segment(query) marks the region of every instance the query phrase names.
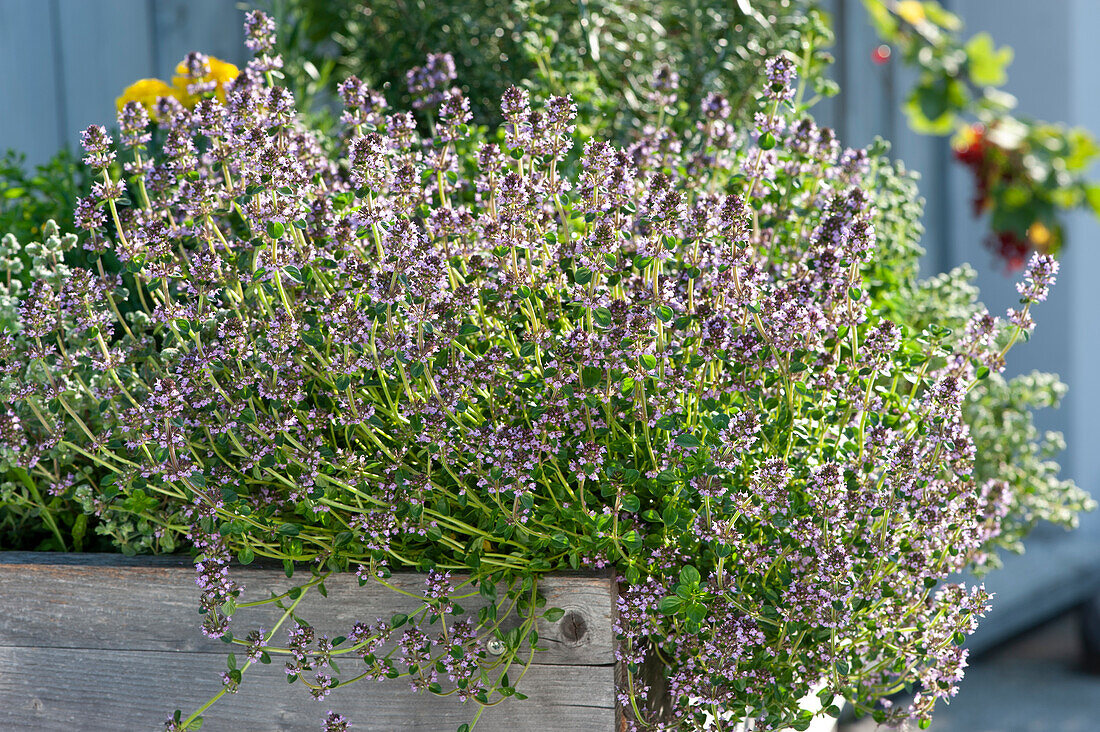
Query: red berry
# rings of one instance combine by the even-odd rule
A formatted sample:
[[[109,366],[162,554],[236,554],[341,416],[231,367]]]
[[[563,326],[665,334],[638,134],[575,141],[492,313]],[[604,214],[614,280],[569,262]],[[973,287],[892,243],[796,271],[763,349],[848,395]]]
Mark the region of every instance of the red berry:
[[[891,49],[887,44],[882,44],[873,49],[872,54],[872,60],[875,64],[880,65],[885,64],[889,59],[891,55]]]

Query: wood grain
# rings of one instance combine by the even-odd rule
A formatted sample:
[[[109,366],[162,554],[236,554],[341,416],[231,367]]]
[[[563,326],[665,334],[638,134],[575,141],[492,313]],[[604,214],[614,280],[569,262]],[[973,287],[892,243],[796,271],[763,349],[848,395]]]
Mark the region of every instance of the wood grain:
[[[188,713],[219,690],[228,645],[200,635],[194,568],[186,558],[129,558],[112,555],[0,553],[0,729],[153,729],[176,707]],[[612,730],[615,713],[611,619],[614,589],[610,577],[549,577],[540,585],[550,607],[562,607],[566,614],[556,623],[539,621],[541,651],[519,687],[531,699],[507,702],[484,713],[477,730]],[[317,729],[324,713],[331,708],[351,718],[357,730],[452,730],[470,718],[477,708],[430,695],[414,696],[405,681],[363,682],[334,692],[324,703],[315,702],[300,685],[288,685],[278,656],[270,666],[258,665],[248,671],[239,694],[224,696],[206,715],[205,730]],[[376,584],[359,587],[355,575],[338,575],[326,580],[327,599],[313,591],[298,606],[299,616],[330,637],[346,633],[355,621],[369,622],[411,609],[410,600]],[[259,599],[307,580],[305,573],[289,581],[279,568],[234,567],[234,577],[246,586],[241,600]],[[257,627],[270,627],[280,612],[265,606],[239,610],[232,620],[238,637]],[[390,580],[399,588],[419,594],[424,578],[404,573]],[[462,606],[473,614],[485,601],[471,597]]]
[[[165,719],[176,707],[191,712],[221,688],[219,674],[226,668],[223,661],[208,654],[74,649],[0,647],[0,730],[161,730]],[[224,696],[204,714],[203,732],[281,730],[320,730],[320,721],[329,709],[348,716],[355,731],[427,730],[452,732],[461,724],[470,721],[477,708],[429,694],[415,695],[404,681],[362,682],[334,691],[325,701],[314,701],[300,684],[288,685],[280,665],[250,667],[238,694]],[[487,709],[477,724],[476,732],[556,732],[564,730],[611,731],[614,727],[614,697],[611,667],[557,666],[535,665],[523,679],[529,698]]]

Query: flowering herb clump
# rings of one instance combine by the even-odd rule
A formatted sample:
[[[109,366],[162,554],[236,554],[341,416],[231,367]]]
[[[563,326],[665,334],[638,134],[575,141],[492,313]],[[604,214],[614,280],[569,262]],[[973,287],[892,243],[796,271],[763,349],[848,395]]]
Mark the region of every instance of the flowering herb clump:
[[[755,130],[733,129],[723,99],[708,97],[694,135],[677,138],[658,126],[627,148],[574,137],[575,108],[567,95],[536,104],[514,87],[502,99],[503,129],[491,136],[473,128],[450,62],[438,57],[408,77],[430,137],[421,137],[413,113],[389,110],[353,79],[345,83],[347,137],[337,160],[301,125],[290,92],[274,83],[269,24],[250,16],[250,46],[261,54],[217,95],[208,89],[193,108],[158,101],[160,149],[151,150],[145,110],[134,102],[120,112],[121,149],[97,126],[85,133],[87,160],[101,178],[77,212],[82,247],[119,260],[126,275],[46,267],[21,297],[15,329],[0,336],[7,406],[0,414],[3,457],[24,467],[81,456],[90,466],[70,478],[96,492],[170,506],[196,552],[205,632],[245,647],[249,663],[225,673],[226,691],[236,691],[249,664],[283,654],[288,674],[320,700],[350,681],[406,675],[413,687],[486,705],[520,693],[509,682],[508,663],[529,660],[536,616],[559,617],[538,596],[539,578],[560,570],[611,568],[621,577],[616,629],[624,680],[618,697],[633,728],[701,729],[754,717],[763,730],[810,724],[797,700],[818,689],[827,714],[836,694],[883,720],[928,719],[936,700],[953,695],[967,658],[960,644],[988,605],[985,591],[942,581],[980,558],[1004,515],[1006,485],[973,479],[974,446],[960,410],[968,389],[1004,365],[1004,353],[1031,325],[1030,304],[1044,300],[1058,264],[1037,255],[1021,287],[1022,307],[1003,320],[979,314],[959,337],[936,325],[909,333],[872,306],[870,270],[877,242],[866,153],[840,149],[831,132],[791,113],[795,66],[782,56],[769,60]],[[428,573],[420,610],[388,621],[365,618],[339,639],[327,639],[293,614],[300,599],[333,571],[358,571],[363,582],[383,582],[399,568]],[[274,601],[286,610],[275,629],[229,632],[243,622],[232,559],[267,557],[310,566],[310,580]],[[464,619],[453,597],[477,591],[493,609]],[[514,632],[501,632],[499,614],[512,607],[524,620]],[[107,172],[117,153],[126,158],[127,181]],[[904,688],[915,693],[910,705],[882,701]],[[269,642],[291,616],[285,648]],[[169,728],[188,728],[197,714],[169,719]],[[330,712],[328,729],[349,723]]]

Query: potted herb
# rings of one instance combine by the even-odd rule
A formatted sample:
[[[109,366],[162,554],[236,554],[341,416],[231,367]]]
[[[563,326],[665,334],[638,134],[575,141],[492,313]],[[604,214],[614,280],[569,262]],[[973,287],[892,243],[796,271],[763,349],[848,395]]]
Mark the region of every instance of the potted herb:
[[[291,94],[277,84],[271,22],[254,12],[246,24],[254,60],[223,89],[200,53],[186,59],[190,108],[171,96],[152,104],[158,140],[152,145],[149,110],[133,101],[120,110],[120,147],[98,126],[84,132],[85,160],[99,180],[75,211],[81,244],[124,272],[65,268],[61,242],[20,299],[18,325],[0,338],[9,404],[1,413],[4,458],[29,469],[48,461],[81,466],[68,479],[109,500],[121,497],[163,532],[183,532],[196,553],[204,632],[242,647],[247,656],[285,661],[288,678],[320,698],[353,681],[406,676],[415,689],[468,700],[473,723],[487,705],[524,693],[520,678],[540,647],[536,623],[562,619],[539,590],[554,573],[611,569],[619,580],[613,629],[621,675],[618,698],[626,728],[808,728],[815,714],[799,701],[816,691],[823,714],[836,715],[839,696],[884,720],[928,720],[935,702],[954,693],[967,657],[960,645],[988,604],[983,588],[943,583],[946,576],[981,560],[1011,500],[1007,484],[973,479],[974,449],[961,409],[969,389],[1003,367],[1007,349],[1032,328],[1031,305],[1043,300],[1058,268],[1051,256],[1035,256],[1020,287],[1023,305],[1002,320],[977,311],[958,335],[938,323],[913,331],[891,320],[891,281],[878,279],[876,188],[894,174],[873,155],[845,149],[795,107],[796,64],[782,55],[768,60],[754,129],[735,129],[724,97],[708,95],[692,133],[679,137],[656,125],[626,148],[574,136],[575,109],[568,95],[534,103],[517,87],[503,94],[501,130],[473,129],[451,59],[441,54],[408,75],[416,112],[393,111],[355,78],[343,83],[345,139],[319,139],[300,124]],[[355,623],[338,642],[315,632],[296,604],[335,573],[356,572],[362,583],[386,585],[399,569],[425,573],[417,613]],[[280,607],[285,646],[251,624],[233,563],[259,559],[281,561],[288,576],[308,568],[305,582],[266,601]],[[225,673],[226,690],[247,689],[247,664]],[[675,85],[658,76],[653,100],[666,105]],[[193,728],[200,711],[171,718],[170,729]],[[911,704],[892,706],[884,699],[905,688],[915,691]],[[487,599],[475,617],[459,599]],[[333,712],[325,729],[344,729],[348,720]],[[510,612],[520,619],[510,632],[499,621]]]

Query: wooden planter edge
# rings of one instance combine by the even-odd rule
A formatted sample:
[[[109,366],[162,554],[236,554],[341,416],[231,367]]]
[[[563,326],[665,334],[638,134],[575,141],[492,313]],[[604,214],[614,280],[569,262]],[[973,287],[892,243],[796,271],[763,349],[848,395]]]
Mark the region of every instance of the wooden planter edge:
[[[121,555],[0,552],[0,667],[14,672],[0,672],[0,729],[112,728],[157,729],[174,707],[190,712],[220,689],[225,655],[232,649],[199,633],[198,596],[194,568],[189,556],[127,557]],[[550,607],[561,607],[566,613],[556,624],[539,620],[540,651],[519,687],[530,699],[509,701],[485,711],[476,730],[517,732],[580,729],[617,729],[612,622],[617,592],[613,576],[578,574],[545,577],[540,588]],[[333,692],[323,703],[314,701],[300,684],[288,686],[279,661],[248,670],[238,695],[226,695],[207,712],[205,729],[317,729],[328,708],[347,715],[357,730],[452,730],[472,717],[477,708],[446,697],[413,694],[405,681],[362,682]],[[303,618],[330,637],[347,633],[355,622],[372,622],[408,608],[402,596],[374,584],[361,588],[352,573],[326,579],[329,598],[307,597],[298,608]],[[246,586],[241,600],[261,599],[270,587],[286,589],[302,581],[287,579],[281,567],[251,566],[234,568],[234,578]],[[239,638],[255,627],[270,628],[280,612],[269,606],[242,610],[230,627]],[[417,595],[424,588],[421,574],[395,574],[390,581]],[[465,610],[475,614],[478,604],[471,597]]]

